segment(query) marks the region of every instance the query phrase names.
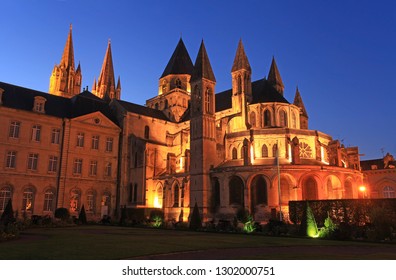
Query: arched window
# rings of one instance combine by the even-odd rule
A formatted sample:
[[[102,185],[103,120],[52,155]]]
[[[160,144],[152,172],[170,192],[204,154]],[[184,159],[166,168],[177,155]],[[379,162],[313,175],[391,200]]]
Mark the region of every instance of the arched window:
[[[395,198],[395,189],[393,187],[389,186],[385,186],[383,189],[383,197],[386,198]]]
[[[4,211],[8,202],[11,198],[11,187],[6,186],[6,187],[1,188],[0,193],[0,211]]]
[[[279,115],[280,126],[283,127],[287,127],[287,114],[284,110],[280,110]]]
[[[158,183],[157,186],[157,194],[155,199],[154,200],[154,207],[158,208],[162,208],[163,204],[164,193],[162,184],[160,183]]]
[[[179,185],[176,182],[173,187],[173,207],[179,207],[180,203]]]
[[[149,126],[146,125],[145,128],[144,133],[144,137],[145,139],[149,139],[150,130]]]
[[[317,200],[318,198],[318,193],[316,180],[312,177],[308,177],[305,181],[303,185],[303,190],[302,196],[303,194],[303,200]]]
[[[263,123],[264,127],[270,127],[271,125],[271,112],[269,110],[265,110],[263,116]]]
[[[52,189],[48,189],[45,191],[44,198],[44,211],[54,211],[54,191]]]
[[[262,175],[258,175],[253,178],[251,185],[251,191],[252,205],[255,206],[262,204],[263,205],[268,205],[267,184],[265,179]]]
[[[211,90],[208,88],[207,87],[205,94],[205,112],[208,113],[212,113],[211,106]]]
[[[244,196],[244,184],[240,177],[234,176],[230,179],[229,184],[229,203],[232,205],[238,205],[243,206]]]
[[[111,193],[107,191],[103,193],[102,198],[102,203],[101,201],[102,206],[102,210],[101,212],[105,215],[109,215],[111,212]]]
[[[240,75],[238,75],[237,82],[237,92],[240,93],[242,92],[242,80]]]
[[[253,110],[250,114],[250,123],[252,127],[256,127],[256,115],[254,111]]]
[[[264,144],[263,143],[262,150],[262,156],[263,158],[268,157],[268,147]]]
[[[290,198],[290,188],[289,181],[285,178],[281,178],[280,182],[281,196],[281,203],[283,204],[287,204],[289,202]]]
[[[237,159],[237,149],[234,147],[232,150],[232,159]]]
[[[34,192],[32,188],[26,188],[23,193],[22,209],[23,211],[27,211],[32,212],[33,210],[34,196]]]
[[[176,88],[182,88],[182,84],[180,79],[176,79],[175,84]]]

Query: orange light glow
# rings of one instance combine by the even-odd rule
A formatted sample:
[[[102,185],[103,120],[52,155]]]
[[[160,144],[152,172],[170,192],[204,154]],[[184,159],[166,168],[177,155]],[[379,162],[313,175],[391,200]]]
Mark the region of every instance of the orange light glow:
[[[251,163],[253,164],[254,162],[254,148],[252,144],[250,147],[250,148]]]
[[[362,185],[362,186],[359,187],[359,191],[364,192],[366,191],[366,187]]]
[[[161,204],[157,195],[155,195],[154,200],[154,208],[162,208],[162,202]]]

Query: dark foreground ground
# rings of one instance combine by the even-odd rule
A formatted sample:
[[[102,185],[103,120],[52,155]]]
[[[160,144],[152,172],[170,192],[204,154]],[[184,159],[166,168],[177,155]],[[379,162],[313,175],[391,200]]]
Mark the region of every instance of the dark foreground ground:
[[[357,260],[372,259],[385,259],[396,260],[396,243],[376,243],[326,240],[303,238],[281,237],[274,237],[257,234],[252,235],[242,234],[196,232],[177,230],[162,230],[151,228],[138,228],[107,226],[77,226],[65,228],[47,228],[31,229],[22,233],[19,239],[0,243],[0,259],[19,260],[33,259],[42,260],[75,260],[82,259],[91,260],[110,259],[177,260],[203,260],[210,259],[217,260],[256,259],[287,260],[296,259],[305,260],[309,259],[318,260],[334,260],[353,259]]]

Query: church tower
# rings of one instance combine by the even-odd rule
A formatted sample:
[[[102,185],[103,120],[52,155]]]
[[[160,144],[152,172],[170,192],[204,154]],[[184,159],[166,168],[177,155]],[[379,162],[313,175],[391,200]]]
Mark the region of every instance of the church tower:
[[[56,95],[70,98],[80,93],[81,91],[82,76],[80,64],[78,66],[75,70],[74,53],[72,35],[72,25],[70,25],[70,29],[60,64],[54,66],[51,77],[50,78],[49,93]]]
[[[308,129],[308,115],[306,110],[301,96],[299,90],[297,86],[293,104],[300,108],[300,129]]]
[[[273,56],[270,69],[267,80],[283,97],[284,88],[284,85],[274,57]]]
[[[203,41],[202,41],[194,66],[190,81],[192,90],[191,97],[190,143],[191,154],[190,177],[190,201],[191,212],[196,202],[205,222],[207,220],[212,216],[210,215],[212,190],[211,181],[209,172],[211,167],[217,162],[215,134],[215,86],[216,82]]]
[[[235,113],[239,113],[240,111],[242,117],[240,126],[244,128],[244,129],[248,128],[247,107],[252,101],[252,92],[251,77],[252,71],[247,57],[245,53],[243,43],[242,45],[242,40],[240,40],[238,46],[234,61],[231,72],[232,80],[232,107]]]
[[[103,99],[112,99],[114,98],[119,100],[121,93],[121,87],[120,78],[118,78],[117,86],[115,83],[115,78],[113,64],[111,47],[111,43],[109,39],[106,52],[101,71],[99,77],[98,81],[95,79],[92,90],[92,93],[99,97]]]

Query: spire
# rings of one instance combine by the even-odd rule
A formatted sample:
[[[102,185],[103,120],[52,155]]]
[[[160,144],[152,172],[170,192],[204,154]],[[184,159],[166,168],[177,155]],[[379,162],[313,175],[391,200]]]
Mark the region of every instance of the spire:
[[[232,68],[231,72],[237,71],[242,69],[246,70],[250,72],[251,70],[251,68],[247,57],[245,53],[243,44],[241,39],[240,39]]]
[[[299,90],[297,86],[295,96],[293,104],[300,108],[301,110],[301,115],[305,117],[308,117],[307,111],[306,110],[301,96]]]
[[[92,92],[95,93],[96,93],[97,87],[97,83],[96,78],[95,76],[94,82],[92,88]]]
[[[66,68],[72,68],[73,70],[75,69],[74,60],[74,53],[72,37],[72,24],[70,24],[70,27],[68,37],[65,46],[61,61],[60,65],[62,66],[62,65]]]
[[[284,85],[281,78],[280,73],[279,71],[274,57],[273,56],[270,69],[267,80],[275,87],[277,91],[283,95],[284,87]]]
[[[98,96],[102,98],[106,97],[106,96],[110,98],[116,98],[115,92],[115,81],[113,64],[111,46],[111,42],[109,38],[107,48],[104,60],[102,66],[97,85],[97,89],[95,93]]]
[[[193,65],[190,57],[182,39],[181,37],[165,69],[160,78],[162,78],[168,75],[173,74],[189,74],[191,75],[193,69]]]
[[[119,90],[117,89],[121,90],[121,87],[120,76],[118,76],[117,86],[116,89]]]
[[[204,78],[214,82],[216,82],[216,80],[210,64],[209,58],[206,51],[203,40],[202,41],[200,47],[194,66],[190,82],[191,82],[198,79]]]

